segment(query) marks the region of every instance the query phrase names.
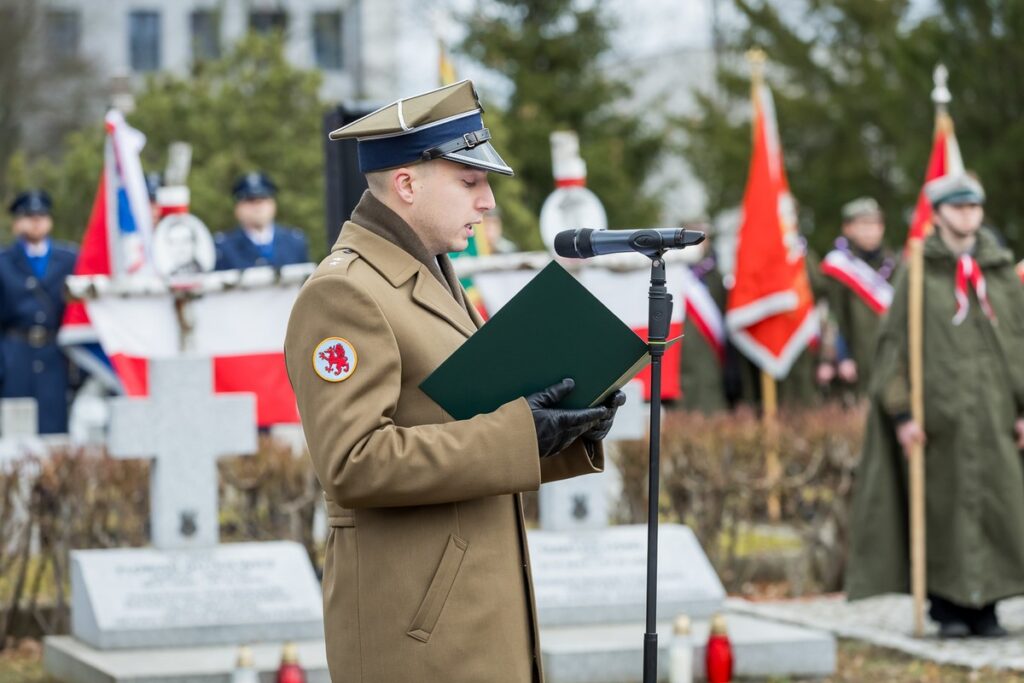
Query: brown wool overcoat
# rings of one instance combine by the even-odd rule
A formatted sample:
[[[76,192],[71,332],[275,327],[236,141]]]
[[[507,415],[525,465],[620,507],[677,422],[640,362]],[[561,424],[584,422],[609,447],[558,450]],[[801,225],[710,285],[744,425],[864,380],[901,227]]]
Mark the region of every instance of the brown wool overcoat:
[[[349,221],[335,246],[302,289],[290,318],[285,345],[287,364],[316,473],[325,492],[330,525],[323,578],[326,642],[330,673],[334,683],[477,683],[481,681],[519,683],[541,680],[537,630],[520,492],[537,489],[541,483],[602,470],[604,453],[598,444],[591,458],[579,440],[558,455],[539,461],[532,414],[524,398],[513,401],[493,412],[457,422],[419,389],[419,384],[483,323],[472,307],[462,306],[425,266],[402,248]],[[351,373],[344,381],[327,382],[314,370],[314,350],[331,336],[346,340],[355,352]],[[487,368],[480,368],[480,381],[487,381]]]

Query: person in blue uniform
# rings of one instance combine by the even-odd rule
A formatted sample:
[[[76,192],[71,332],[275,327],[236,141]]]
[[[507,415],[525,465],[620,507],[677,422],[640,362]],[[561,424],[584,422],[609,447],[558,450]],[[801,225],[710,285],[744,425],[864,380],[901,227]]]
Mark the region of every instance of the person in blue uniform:
[[[2,355],[2,398],[27,397],[37,399],[39,433],[66,433],[69,403],[69,361],[55,340],[65,309],[64,290],[65,278],[73,272],[78,253],[73,246],[60,244],[50,239],[52,200],[44,190],[27,190],[17,195],[9,207],[16,241],[0,253],[0,351]]]
[[[232,188],[235,201],[235,214],[238,224],[236,229],[216,234],[217,259],[216,270],[242,269],[257,266],[268,266],[280,267],[288,264],[308,262],[308,250],[305,236],[301,231],[275,224],[277,187],[265,173],[251,172],[240,177]]]

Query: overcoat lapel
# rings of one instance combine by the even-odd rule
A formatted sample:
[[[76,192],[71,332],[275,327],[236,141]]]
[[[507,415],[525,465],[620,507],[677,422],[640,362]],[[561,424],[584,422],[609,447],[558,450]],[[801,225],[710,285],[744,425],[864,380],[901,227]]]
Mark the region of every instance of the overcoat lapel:
[[[412,293],[412,301],[444,320],[468,338],[477,327],[469,312],[461,306],[429,270],[414,257],[403,249],[350,221],[345,223],[334,249],[350,249],[356,252],[396,288],[402,286],[412,277],[416,278]]]
[[[451,324],[468,338],[474,332],[475,326],[467,311],[459,305],[450,293],[446,291],[433,275],[429,273],[424,266],[418,263],[419,269],[412,295],[415,302],[439,316]]]

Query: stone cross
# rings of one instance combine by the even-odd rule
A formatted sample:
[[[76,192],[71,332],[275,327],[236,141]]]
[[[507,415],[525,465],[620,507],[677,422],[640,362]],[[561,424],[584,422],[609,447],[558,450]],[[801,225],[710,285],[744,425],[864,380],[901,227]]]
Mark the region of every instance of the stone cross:
[[[150,515],[152,544],[159,549],[215,547],[219,539],[217,457],[224,455],[252,454],[257,448],[256,401],[253,394],[214,395],[212,362],[209,358],[185,357],[149,360],[149,398],[117,398],[112,400],[108,447],[110,455],[117,458],[152,458],[150,481]]]

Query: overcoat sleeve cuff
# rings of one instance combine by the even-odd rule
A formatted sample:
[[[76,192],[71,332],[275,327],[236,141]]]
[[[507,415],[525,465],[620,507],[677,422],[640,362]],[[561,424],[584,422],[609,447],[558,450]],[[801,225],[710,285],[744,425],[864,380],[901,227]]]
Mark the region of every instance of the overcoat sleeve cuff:
[[[541,474],[542,482],[552,482],[586,474],[598,473],[604,471],[604,451],[603,444],[599,442],[589,442],[589,454],[587,444],[582,438],[575,441],[563,451],[555,455],[541,459]]]

